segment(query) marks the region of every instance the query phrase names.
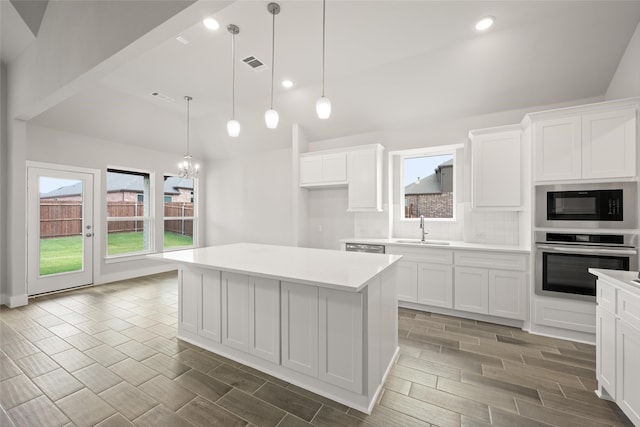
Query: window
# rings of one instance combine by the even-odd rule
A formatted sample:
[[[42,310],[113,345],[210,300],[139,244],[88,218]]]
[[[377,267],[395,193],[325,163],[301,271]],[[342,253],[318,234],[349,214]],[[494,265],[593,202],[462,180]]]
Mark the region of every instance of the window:
[[[151,183],[150,173],[116,169],[107,169],[107,257],[137,254],[150,252],[152,248],[153,230],[153,219]]]
[[[192,179],[187,179],[174,176],[164,176],[164,250],[194,246],[194,238],[196,226],[195,204],[194,201],[196,192],[194,187],[195,181]]]
[[[418,154],[406,155],[401,158],[401,198],[403,202],[402,218],[406,219],[423,217],[431,219],[453,219],[455,206],[454,183],[454,175],[455,153],[451,152],[441,152],[430,154]]]

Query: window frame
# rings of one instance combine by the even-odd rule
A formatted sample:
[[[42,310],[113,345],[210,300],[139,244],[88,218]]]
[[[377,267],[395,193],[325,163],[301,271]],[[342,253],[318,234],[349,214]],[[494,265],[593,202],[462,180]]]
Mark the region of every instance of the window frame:
[[[153,171],[128,167],[115,166],[111,165],[106,167],[105,174],[105,190],[104,194],[105,198],[105,263],[114,262],[119,260],[141,258],[147,255],[155,252],[155,174]],[[143,203],[148,206],[146,216],[108,217],[108,176],[109,172],[135,175],[148,177],[149,182],[148,197],[145,202],[143,195]],[[109,255],[109,222],[123,222],[125,221],[139,221],[144,223],[148,223],[148,247],[141,251]],[[138,203],[139,193],[136,197],[136,203]]]
[[[393,153],[399,160],[398,184],[396,189],[399,193],[400,212],[399,218],[400,222],[415,222],[420,221],[420,218],[405,218],[405,206],[406,200],[404,180],[404,164],[406,159],[421,157],[431,157],[445,155],[452,155],[453,167],[452,185],[453,189],[452,214],[452,218],[439,218],[425,217],[424,221],[441,222],[456,222],[458,219],[457,205],[459,199],[457,181],[457,170],[459,166],[458,157],[456,153],[464,145],[458,144],[441,146],[427,147],[416,149],[397,151]]]
[[[198,247],[198,210],[199,178],[192,178],[193,182],[193,187],[191,197],[193,205],[193,215],[186,217],[164,217],[164,184],[167,177],[177,177],[178,175],[174,173],[163,173],[163,186],[162,190],[163,200],[162,223],[162,252],[168,252]],[[165,246],[164,240],[165,226],[165,221],[170,220],[183,220],[183,219],[192,221],[192,245],[178,246],[167,248]]]

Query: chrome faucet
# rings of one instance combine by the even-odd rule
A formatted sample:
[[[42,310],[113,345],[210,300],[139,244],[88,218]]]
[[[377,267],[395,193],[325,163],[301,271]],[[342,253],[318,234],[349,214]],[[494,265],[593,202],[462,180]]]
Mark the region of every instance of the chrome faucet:
[[[425,234],[429,234],[428,233],[425,229],[424,222],[424,217],[422,214],[420,217],[420,227],[422,231],[422,233],[421,242],[425,242]]]

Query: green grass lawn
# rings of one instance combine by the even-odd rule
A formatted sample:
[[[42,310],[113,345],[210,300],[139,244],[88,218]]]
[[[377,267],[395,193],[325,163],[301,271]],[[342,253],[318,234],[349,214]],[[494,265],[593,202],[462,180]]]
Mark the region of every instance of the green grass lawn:
[[[82,270],[82,236],[72,236],[55,238],[41,239],[40,246],[40,275],[45,275]],[[144,251],[143,232],[124,232],[108,234],[108,247],[107,252],[109,256]],[[173,233],[164,232],[164,248],[168,249],[193,245],[192,236],[185,236]]]

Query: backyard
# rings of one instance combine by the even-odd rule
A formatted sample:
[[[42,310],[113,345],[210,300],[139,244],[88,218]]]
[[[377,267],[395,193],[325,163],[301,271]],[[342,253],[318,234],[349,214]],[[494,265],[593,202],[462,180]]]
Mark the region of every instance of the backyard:
[[[40,239],[40,272],[41,276],[53,274],[80,270],[82,266],[82,235]],[[139,252],[144,250],[143,232],[138,232],[108,233],[107,253],[109,256]],[[164,249],[168,249],[193,245],[192,237],[175,233],[164,232]]]

